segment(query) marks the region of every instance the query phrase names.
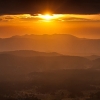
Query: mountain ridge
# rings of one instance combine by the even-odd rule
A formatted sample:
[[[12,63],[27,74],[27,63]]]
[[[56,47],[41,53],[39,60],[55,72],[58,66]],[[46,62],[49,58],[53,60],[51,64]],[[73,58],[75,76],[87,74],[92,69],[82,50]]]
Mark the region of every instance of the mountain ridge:
[[[5,54],[6,56],[6,54],[10,55],[19,56],[27,57],[38,56],[59,56],[63,55],[56,52],[42,52],[30,50],[17,50],[15,51],[8,51],[0,52],[0,54]]]
[[[42,35],[36,35],[32,34],[34,35],[27,35],[8,38],[0,39],[0,51],[7,51],[24,50],[33,50],[41,52],[58,52],[60,54],[66,55],[83,56],[97,55],[100,56],[100,39],[93,39],[79,38],[72,35],[66,34],[60,34],[46,35],[48,34]]]

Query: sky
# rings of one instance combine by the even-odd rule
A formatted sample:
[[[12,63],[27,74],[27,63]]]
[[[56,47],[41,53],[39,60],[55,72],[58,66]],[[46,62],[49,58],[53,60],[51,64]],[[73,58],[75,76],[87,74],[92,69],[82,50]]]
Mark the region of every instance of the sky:
[[[9,37],[15,35],[34,34],[70,34],[74,35],[78,37],[87,38],[100,38],[100,1],[98,0],[60,0],[62,1],[54,0],[0,0],[0,37],[3,38]],[[48,18],[49,16],[49,20]]]

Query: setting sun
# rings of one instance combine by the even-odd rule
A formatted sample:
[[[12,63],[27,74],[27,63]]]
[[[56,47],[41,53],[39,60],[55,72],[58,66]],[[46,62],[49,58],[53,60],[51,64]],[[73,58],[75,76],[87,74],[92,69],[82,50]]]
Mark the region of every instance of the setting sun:
[[[42,17],[47,20],[51,20],[53,17],[51,15],[47,14]]]
[[[53,19],[54,16],[49,14],[44,14],[46,15],[39,14],[39,17],[45,20],[49,20]]]
[[[49,21],[57,19],[59,20],[62,16],[63,17],[65,16],[61,14],[38,14],[38,17],[42,19],[43,20]]]

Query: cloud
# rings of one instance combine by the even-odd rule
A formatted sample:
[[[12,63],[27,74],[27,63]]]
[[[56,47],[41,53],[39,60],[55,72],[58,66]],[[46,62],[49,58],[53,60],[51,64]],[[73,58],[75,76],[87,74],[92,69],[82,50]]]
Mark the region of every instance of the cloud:
[[[9,16],[5,16],[5,19],[10,20],[15,19],[13,17],[8,15]]]
[[[84,18],[80,18],[74,17],[70,17],[68,18],[64,18],[61,20],[66,21],[92,21],[94,20]]]
[[[2,21],[2,18],[0,18],[0,21]]]
[[[86,22],[91,21],[100,21],[100,14],[89,15],[85,15],[73,14],[54,14],[54,16],[53,14],[54,18],[50,20],[53,21],[84,21],[82,22],[88,21]],[[37,15],[39,14],[30,15],[32,14],[21,14],[19,15],[4,15],[0,16],[0,21],[5,22],[9,21],[10,23],[10,21],[17,22],[21,22],[21,21],[23,22],[28,21],[26,22],[30,21],[34,21],[32,22],[37,21],[43,20],[42,21],[45,19],[41,18],[42,17]]]
[[[5,22],[7,22],[13,19],[15,19],[9,15],[3,15],[5,16],[0,16],[0,21]]]

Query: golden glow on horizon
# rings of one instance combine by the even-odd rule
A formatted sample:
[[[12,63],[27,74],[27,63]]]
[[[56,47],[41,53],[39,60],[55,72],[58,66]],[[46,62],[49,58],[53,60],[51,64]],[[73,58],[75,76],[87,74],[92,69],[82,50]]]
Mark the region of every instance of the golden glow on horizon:
[[[27,14],[13,15],[1,15],[0,18],[0,25],[2,24],[6,24],[10,25],[11,24],[15,24],[15,26],[18,22],[18,26],[19,25],[24,23],[24,25],[27,24],[35,23],[46,22],[55,22],[53,21],[58,22],[65,22],[63,23],[70,22],[91,22],[89,21],[93,22],[91,21],[97,22],[99,21],[100,23],[100,14],[90,15],[86,15],[72,14],[53,14],[49,12],[42,14],[36,14],[30,15],[32,14]]]
[[[47,21],[56,20],[61,19],[59,18],[65,15],[59,14],[38,14],[38,18],[42,18],[40,19]]]
[[[52,15],[48,14],[44,15],[40,15],[40,17],[46,20],[50,20],[54,17]]]
[[[32,34],[56,34],[54,33],[63,34],[74,34],[78,35],[91,33],[95,34],[95,32],[99,32],[100,30],[100,14],[88,15],[71,14],[53,14],[49,12],[44,12],[46,13],[38,14],[40,13],[34,14],[27,14],[11,15],[1,15],[0,18],[0,37],[7,37],[15,35]]]

